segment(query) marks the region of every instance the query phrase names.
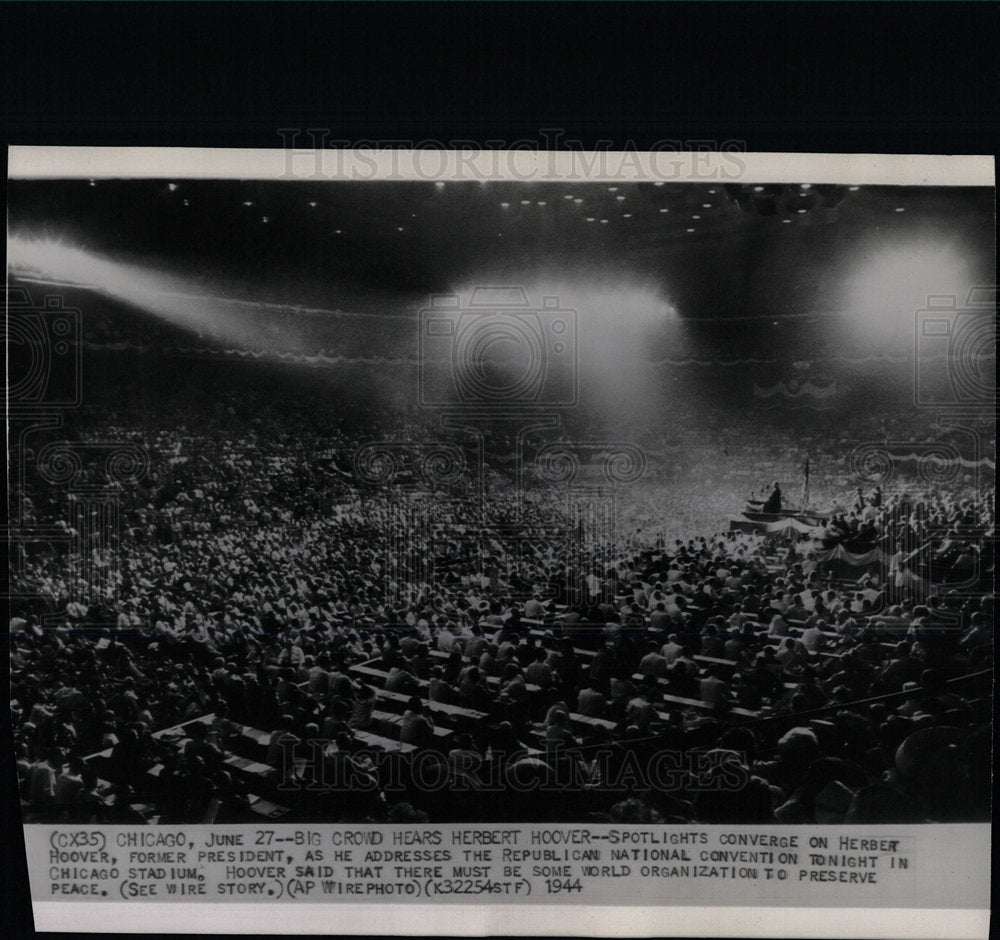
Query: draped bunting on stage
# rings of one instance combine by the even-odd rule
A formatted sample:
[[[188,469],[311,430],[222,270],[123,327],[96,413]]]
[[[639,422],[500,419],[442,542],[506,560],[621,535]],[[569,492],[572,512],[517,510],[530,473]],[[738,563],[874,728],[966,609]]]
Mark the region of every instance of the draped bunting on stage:
[[[821,527],[811,525],[807,523],[792,517],[789,517],[766,524],[766,528],[769,533],[774,533],[783,535],[804,534],[814,537],[819,537],[823,531]]]
[[[841,543],[828,549],[822,549],[814,553],[817,562],[840,561],[856,567],[862,567],[874,563],[887,561],[887,557],[884,551],[877,546],[864,553],[851,553]]]
[[[943,457],[933,454],[911,452],[907,454],[895,454],[886,449],[885,456],[894,463],[904,463],[923,462],[927,464],[931,464],[936,468],[950,468],[957,465],[965,468],[980,467],[995,469],[995,461],[987,457],[983,457],[976,461],[961,457]],[[887,447],[891,445],[875,445],[879,447]]]
[[[754,396],[758,398],[770,398],[776,396],[787,398],[796,398],[805,396],[822,400],[837,394],[837,386],[835,382],[828,385],[822,386],[807,380],[803,384],[781,381],[770,387],[763,387],[755,383],[753,390]]]

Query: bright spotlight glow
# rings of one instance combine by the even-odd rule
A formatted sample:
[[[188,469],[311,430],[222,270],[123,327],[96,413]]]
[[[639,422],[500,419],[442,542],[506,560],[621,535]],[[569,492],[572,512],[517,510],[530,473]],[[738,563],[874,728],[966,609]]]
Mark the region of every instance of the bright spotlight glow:
[[[662,284],[645,276],[617,271],[609,267],[599,271],[592,268],[569,270],[481,271],[477,280],[455,283],[450,291],[467,303],[481,283],[520,285],[529,304],[523,312],[500,310],[500,320],[515,316],[523,325],[515,334],[548,336],[546,324],[565,323],[568,327],[560,331],[559,348],[545,341],[540,345],[542,372],[564,368],[567,350],[572,351],[581,404],[607,434],[621,433],[622,420],[642,419],[656,411],[650,406],[663,391],[663,367],[650,359],[653,346],[669,332],[673,342],[684,343],[684,322]],[[488,353],[489,368],[520,374],[526,367],[528,348],[509,338],[513,332],[492,328],[488,334],[497,340]]]
[[[842,298],[844,312],[850,316],[850,329],[864,331],[873,338],[912,337],[918,311],[925,308],[931,296],[953,296],[963,300],[971,282],[969,266],[956,248],[927,240],[878,250],[865,254],[845,283]]]
[[[8,266],[11,273],[35,277],[53,279],[68,285],[78,285],[116,295],[141,282],[133,282],[123,266],[102,259],[90,253],[50,239],[39,240],[23,238],[15,234],[8,242]]]
[[[49,285],[89,290],[142,310],[155,317],[203,337],[207,336],[241,348],[264,349],[273,341],[273,337],[264,336],[253,318],[247,318],[241,308],[258,304],[238,299],[206,295],[202,287],[177,275],[112,260],[53,239],[34,239],[13,233],[8,241],[8,271],[10,275]],[[309,352],[305,339],[289,331],[287,338],[292,351]]]

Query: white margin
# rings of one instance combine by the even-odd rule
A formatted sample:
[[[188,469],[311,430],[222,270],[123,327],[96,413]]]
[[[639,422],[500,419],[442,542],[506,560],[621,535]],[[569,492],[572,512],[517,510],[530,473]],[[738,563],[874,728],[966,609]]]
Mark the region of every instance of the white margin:
[[[8,152],[8,176],[12,179],[142,178],[331,181],[396,180],[550,182],[640,182],[705,183],[800,182],[865,185],[950,186],[993,186],[996,180],[993,156],[957,155],[749,153],[736,149],[695,152],[665,149],[649,151],[589,151],[498,148],[493,150],[454,149],[442,144],[414,149],[303,149],[277,146],[273,149],[61,147],[11,146]]]

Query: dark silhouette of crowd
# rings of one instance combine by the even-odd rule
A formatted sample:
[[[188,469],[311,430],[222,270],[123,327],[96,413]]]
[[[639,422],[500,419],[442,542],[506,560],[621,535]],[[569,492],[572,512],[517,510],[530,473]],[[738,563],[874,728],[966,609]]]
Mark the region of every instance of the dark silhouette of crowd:
[[[995,517],[992,481],[933,488],[903,476],[884,491],[842,484],[843,504],[819,539],[727,530],[728,517],[693,478],[688,487],[650,477],[621,495],[622,523],[613,540],[583,545],[560,487],[539,482],[520,492],[497,461],[486,467],[487,500],[467,488],[358,483],[350,459],[367,439],[393,437],[372,418],[293,406],[240,390],[203,404],[192,387],[153,403],[110,402],[75,416],[70,428],[40,433],[75,445],[111,439],[136,441],[151,457],[145,478],[116,488],[120,525],[81,527],[63,490],[31,474],[12,493],[22,523],[61,529],[68,541],[22,548],[12,562],[11,695],[17,765],[26,820],[220,822],[255,818],[325,821],[589,820],[756,823],[968,821],[989,819]],[[880,559],[858,568],[816,558],[833,544],[882,548]],[[113,487],[100,466],[83,465],[81,478]],[[410,426],[397,437],[410,442],[438,432]]]

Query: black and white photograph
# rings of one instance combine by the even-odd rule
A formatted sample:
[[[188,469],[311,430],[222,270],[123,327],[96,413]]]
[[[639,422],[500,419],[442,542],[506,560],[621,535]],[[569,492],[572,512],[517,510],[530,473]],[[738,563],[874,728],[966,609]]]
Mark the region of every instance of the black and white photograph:
[[[121,171],[57,173],[14,161],[8,186],[7,297],[11,721],[25,832],[141,832],[104,854],[45,840],[44,901],[87,892],[139,899],[158,881],[198,884],[197,865],[237,861],[238,832],[289,831],[300,848],[251,855],[226,900],[266,900],[300,891],[327,902],[374,878],[408,899],[456,893],[459,878],[494,895],[519,893],[515,863],[529,891],[571,901],[625,874],[644,904],[699,897],[755,898],[774,867],[801,888],[848,887],[858,907],[882,903],[864,883],[902,875],[930,849],[907,852],[907,839],[991,820],[996,422],[995,192],[992,167],[968,178],[944,168],[890,180],[859,161],[802,158],[771,174],[734,146],[687,165],[570,153],[545,174],[444,172],[440,150],[411,151],[406,172],[357,150],[309,153],[306,133],[265,172],[166,173],[123,160]],[[163,835],[180,828],[200,833],[184,859]],[[903,834],[845,846],[838,828]],[[313,826],[345,834],[313,859]],[[550,837],[507,837],[528,826]]]

